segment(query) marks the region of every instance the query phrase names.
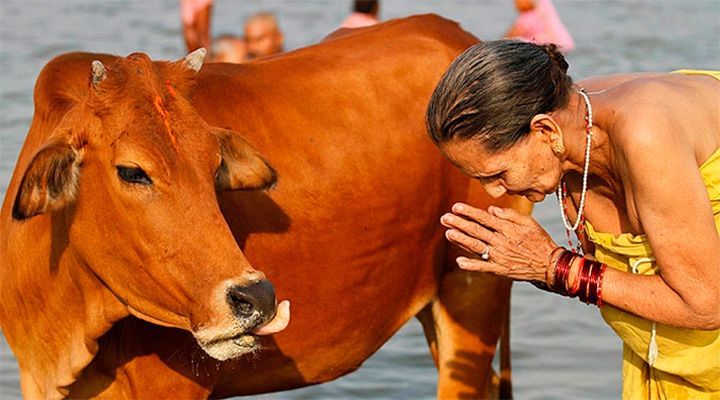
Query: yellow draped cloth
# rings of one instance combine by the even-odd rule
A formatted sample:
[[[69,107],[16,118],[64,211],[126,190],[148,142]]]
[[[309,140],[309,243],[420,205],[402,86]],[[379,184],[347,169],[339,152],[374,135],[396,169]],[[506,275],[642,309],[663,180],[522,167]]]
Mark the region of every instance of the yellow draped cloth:
[[[670,72],[672,73],[688,75],[706,75],[714,78],[720,81],[720,71],[703,70],[699,70],[681,69],[682,70],[677,70]]]
[[[720,330],[710,331],[683,329],[649,321],[606,304],[601,310],[602,316],[623,341],[623,399],[720,399]],[[646,275],[658,274],[658,270],[646,235],[622,234],[618,237],[605,233],[596,232],[590,223],[586,221],[587,236],[596,245],[595,256],[598,261],[618,270]],[[716,227],[720,233],[720,148],[699,167],[711,201]]]

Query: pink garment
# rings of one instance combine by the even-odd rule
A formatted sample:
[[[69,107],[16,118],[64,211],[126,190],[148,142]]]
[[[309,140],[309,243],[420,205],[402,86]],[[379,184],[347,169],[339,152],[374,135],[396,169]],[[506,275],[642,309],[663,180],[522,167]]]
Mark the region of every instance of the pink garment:
[[[535,9],[520,14],[515,23],[515,29],[517,29],[517,34],[516,38],[522,40],[539,44],[553,43],[557,45],[562,51],[566,53],[574,49],[575,45],[572,38],[560,19],[551,0],[533,0],[535,4]]]
[[[181,18],[184,24],[191,25],[194,21],[198,10],[202,9],[213,4],[215,0],[180,0],[180,6]]]
[[[354,12],[344,20],[341,27],[344,28],[356,28],[373,25],[379,22],[375,17],[364,13]]]

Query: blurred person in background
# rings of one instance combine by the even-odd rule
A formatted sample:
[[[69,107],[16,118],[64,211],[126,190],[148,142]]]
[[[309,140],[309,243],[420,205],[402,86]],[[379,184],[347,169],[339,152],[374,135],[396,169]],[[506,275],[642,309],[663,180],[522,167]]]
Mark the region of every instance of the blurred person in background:
[[[341,28],[357,28],[377,24],[379,21],[377,17],[379,10],[379,0],[355,0],[353,4],[353,11],[343,22]]]
[[[245,37],[248,53],[251,58],[257,58],[279,53],[283,52],[284,36],[279,28],[277,20],[274,14],[269,12],[261,12],[248,18],[245,24]]]
[[[209,49],[211,45],[210,24],[212,8],[214,0],[180,0],[180,6],[181,18],[183,25],[183,33],[188,52],[191,52],[201,47]]]
[[[551,0],[514,0],[516,8],[519,14],[517,18],[505,36],[507,38],[511,38],[539,44],[545,44],[552,43],[557,45],[564,54],[566,54],[574,49],[575,45],[573,40],[568,31],[561,21]]]
[[[220,36],[213,41],[210,62],[242,63],[248,60],[248,54],[247,43],[243,38],[228,34]]]

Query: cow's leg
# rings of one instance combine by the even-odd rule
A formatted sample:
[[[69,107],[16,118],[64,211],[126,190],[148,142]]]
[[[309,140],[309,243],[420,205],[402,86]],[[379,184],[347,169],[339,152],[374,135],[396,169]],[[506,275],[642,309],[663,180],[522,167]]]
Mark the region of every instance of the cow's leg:
[[[439,372],[437,393],[438,397],[444,399],[497,397],[497,379],[492,368],[492,362],[503,322],[508,315],[511,281],[484,274],[464,271],[457,268],[444,274],[437,297],[417,316],[421,321]]]
[[[497,343],[505,322],[509,316],[511,281],[484,273],[464,271],[457,267],[455,259],[461,252],[456,246],[449,246],[445,268],[436,297],[418,316],[422,324],[439,372],[438,381],[438,398],[485,398],[503,396],[511,396],[511,388],[504,387],[502,396],[499,391],[499,380],[491,367]],[[527,214],[531,213],[532,205],[527,200],[520,198],[510,198],[506,196],[501,199],[491,202],[499,206],[514,208]],[[488,204],[489,200],[483,190],[475,186],[469,205]],[[509,338],[509,323],[505,328]],[[503,372],[509,380],[509,370]],[[504,364],[509,366],[509,357]],[[510,343],[504,343],[508,349]]]

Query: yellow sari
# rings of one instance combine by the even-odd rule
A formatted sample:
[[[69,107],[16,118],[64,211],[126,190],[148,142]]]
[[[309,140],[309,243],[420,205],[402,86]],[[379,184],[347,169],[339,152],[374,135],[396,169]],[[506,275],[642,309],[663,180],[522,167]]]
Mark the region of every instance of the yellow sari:
[[[682,69],[680,70],[676,70],[671,72],[671,73],[688,75],[706,75],[714,78],[720,81],[720,71],[702,70],[698,70]]]
[[[720,330],[706,331],[676,328],[644,319],[606,304],[601,310],[602,316],[623,341],[623,399],[720,399]],[[587,237],[596,245],[595,256],[598,261],[618,270],[651,276],[658,273],[646,235],[622,234],[618,237],[605,233],[596,232],[590,223],[586,222]],[[701,166],[700,170],[710,198],[717,228],[720,233],[720,148]]]

